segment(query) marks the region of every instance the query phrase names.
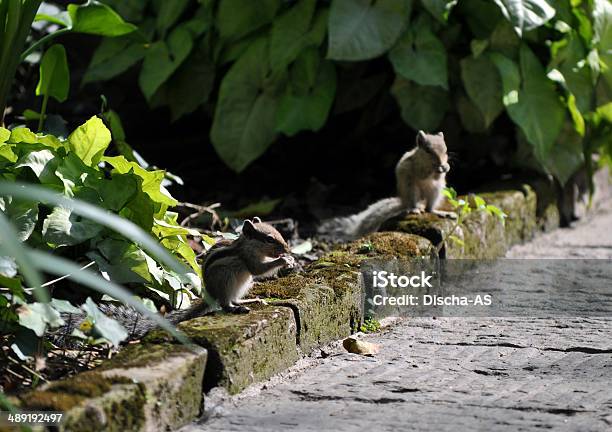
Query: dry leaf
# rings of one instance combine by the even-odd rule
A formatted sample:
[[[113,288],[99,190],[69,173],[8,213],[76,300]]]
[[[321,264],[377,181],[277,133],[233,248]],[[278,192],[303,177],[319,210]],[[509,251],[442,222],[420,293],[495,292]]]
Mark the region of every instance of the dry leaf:
[[[347,337],[343,342],[343,346],[348,352],[362,355],[367,356],[372,356],[378,353],[380,349],[380,345],[367,342],[359,340],[353,337]]]

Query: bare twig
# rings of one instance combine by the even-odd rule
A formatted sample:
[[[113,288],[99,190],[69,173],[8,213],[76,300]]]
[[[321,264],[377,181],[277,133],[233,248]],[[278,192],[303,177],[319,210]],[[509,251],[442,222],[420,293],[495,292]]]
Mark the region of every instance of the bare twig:
[[[181,226],[186,226],[188,223],[206,213],[210,214],[212,218],[211,227],[212,230],[216,224],[221,225],[221,220],[218,214],[215,210],[222,205],[219,203],[215,203],[208,206],[204,206],[186,202],[178,203],[178,206],[196,210],[197,211],[189,215],[184,219],[180,223]]]

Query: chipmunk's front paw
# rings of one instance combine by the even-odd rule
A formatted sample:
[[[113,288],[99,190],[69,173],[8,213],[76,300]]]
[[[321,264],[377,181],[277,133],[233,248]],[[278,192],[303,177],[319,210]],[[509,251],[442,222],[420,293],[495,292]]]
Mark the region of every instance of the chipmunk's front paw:
[[[285,267],[290,268],[292,268],[296,266],[296,261],[294,257],[290,255],[285,255],[281,257],[285,263]]]
[[[416,207],[407,211],[408,214],[422,214],[423,212],[424,211],[420,208]]]

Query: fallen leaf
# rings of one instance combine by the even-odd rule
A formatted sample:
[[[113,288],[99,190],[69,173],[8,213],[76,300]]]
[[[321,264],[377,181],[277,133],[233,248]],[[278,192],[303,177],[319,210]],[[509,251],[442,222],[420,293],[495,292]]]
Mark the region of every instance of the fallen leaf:
[[[367,356],[372,356],[378,353],[380,349],[380,345],[367,342],[359,340],[353,337],[347,337],[343,342],[343,346],[348,352],[362,355]]]

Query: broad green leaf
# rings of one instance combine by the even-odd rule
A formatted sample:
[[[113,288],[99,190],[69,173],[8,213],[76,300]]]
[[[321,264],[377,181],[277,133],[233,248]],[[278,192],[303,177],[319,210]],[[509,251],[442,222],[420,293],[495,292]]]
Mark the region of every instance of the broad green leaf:
[[[178,203],[162,185],[165,175],[164,171],[150,171],[146,170],[136,163],[128,161],[122,156],[106,157],[102,159],[112,165],[114,169],[113,173],[125,174],[132,173],[139,177],[142,181],[141,190],[149,196],[151,200],[163,206],[163,214],[168,206],[173,207]]]
[[[50,150],[42,150],[38,151],[31,151],[19,158],[14,167],[15,169],[22,168],[30,168],[38,178],[41,183],[46,184],[58,184],[59,180],[55,175],[55,171],[58,165],[59,161]]]
[[[448,19],[448,16],[453,7],[458,3],[458,0],[421,0],[422,5],[427,9],[427,11],[439,21],[445,24]]]
[[[471,100],[468,96],[461,92],[455,96],[455,105],[461,119],[462,124],[468,132],[481,134],[487,132],[487,125],[484,117],[482,113],[476,105]]]
[[[469,29],[473,33],[473,37],[480,39],[484,39],[489,37],[499,23],[505,20],[498,6],[492,0],[462,0],[458,3],[457,8],[463,18],[467,22]]]
[[[142,21],[144,12],[149,3],[149,0],[104,0],[104,3],[111,7],[115,11],[122,17],[126,20],[133,22],[138,22]]]
[[[269,76],[269,60],[268,39],[256,40],[231,68],[225,76],[221,84],[211,132],[211,139],[216,151],[224,162],[235,171],[239,172],[264,153],[276,137],[275,127],[281,78]]]
[[[270,39],[270,63],[273,68],[277,70],[282,70],[295,60],[298,56],[309,43],[309,33],[313,19],[316,6],[316,0],[299,0],[297,3],[280,16],[274,20],[272,27]]]
[[[50,304],[46,303],[33,303],[20,306],[17,311],[20,325],[34,331],[38,337],[42,337],[47,327],[58,327],[64,324],[64,322],[61,318],[59,312],[52,308]]]
[[[489,127],[491,124],[504,109],[502,101],[503,94],[501,78],[496,67],[487,56],[480,56],[476,58],[469,56],[460,61],[462,81],[466,91],[471,100],[479,109],[485,121],[485,128]]]
[[[107,238],[96,243],[96,247],[100,253],[101,257],[96,254],[96,252],[91,252],[86,255],[90,258],[95,261],[101,271],[107,274],[110,279],[117,283],[123,284],[128,283],[137,283],[152,282],[151,276],[146,258],[146,254],[136,245],[123,239]]]
[[[507,20],[501,19],[496,26],[489,37],[491,50],[498,52],[509,58],[513,59],[518,58],[518,53],[521,43],[520,37],[517,35],[512,26]]]
[[[31,132],[30,129],[24,127],[20,127],[12,130],[10,135],[9,142],[14,143],[38,143],[38,138],[35,133]]]
[[[60,25],[58,26],[63,27],[72,28],[72,22],[69,14],[65,11],[62,11],[54,15],[42,14],[36,14],[34,22],[42,21],[46,21],[53,24]]]
[[[415,130],[435,131],[439,126],[448,108],[449,100],[449,96],[447,92],[438,86],[421,86],[412,82],[396,77],[395,81],[391,89],[393,95],[400,107],[402,119]]]
[[[73,314],[80,313],[80,309],[72,305],[69,301],[54,298],[52,299],[51,300],[51,306],[56,310],[61,313],[69,313]]]
[[[608,85],[612,87],[612,3],[608,0],[593,0],[593,24],[594,36],[593,41],[598,51],[600,60],[605,66],[602,71],[602,75],[606,80]]]
[[[568,120],[564,122],[562,131],[559,135],[554,145],[554,149],[550,154],[544,165],[559,181],[563,185],[567,182],[572,175],[583,165],[584,161],[582,138],[576,130],[572,122]]]
[[[156,92],[167,79],[172,75],[188,56],[192,49],[193,45],[192,37],[190,32],[181,25],[172,31],[168,38],[167,42],[163,41],[158,41],[150,45],[147,51],[139,77],[139,85],[146,98],[150,101]]]
[[[44,221],[42,231],[44,241],[56,247],[77,245],[96,236],[102,232],[104,227],[97,223],[84,218],[74,213],[69,209],[61,207],[55,207],[52,212]]]
[[[217,13],[216,22],[221,38],[226,39],[236,40],[271,22],[275,15],[280,5],[280,0],[261,0],[257,1],[247,0],[224,0],[219,3]]]
[[[116,12],[106,5],[94,0],[89,0],[84,4],[80,5],[74,4],[70,4],[66,7],[72,22],[72,32],[114,37],[133,32],[137,27],[124,21]]]
[[[110,132],[99,117],[93,116],[84,124],[80,126],[69,136],[68,141],[69,147],[87,166],[95,166],[100,160],[111,141],[111,136]]]
[[[389,57],[396,72],[403,77],[425,86],[440,86],[446,89],[448,88],[446,49],[443,44],[431,30],[431,22],[423,16],[417,20],[417,22],[408,29],[395,46],[389,53]]]
[[[128,333],[117,321],[110,318],[101,312],[91,298],[88,297],[85,304],[81,307],[91,320],[93,324],[94,331],[114,345],[117,346],[128,337]]]
[[[103,207],[114,212],[119,212],[129,201],[135,197],[139,189],[139,185],[138,176],[133,174],[125,174],[113,173],[111,180],[102,179],[88,178],[85,184],[97,191],[102,199]]]
[[[12,278],[16,276],[18,270],[17,265],[15,259],[9,256],[0,256],[0,275],[1,275],[7,278]]]
[[[543,25],[551,19],[555,14],[555,9],[548,4],[546,0],[493,0],[500,8],[506,19],[510,21],[514,27],[515,31],[521,36],[524,31],[528,31]]]
[[[39,69],[40,76],[36,91],[36,96],[47,96],[52,97],[59,102],[64,102],[68,96],[70,84],[70,75],[66,56],[66,52],[63,46],[57,44],[50,47],[45,53],[42,58]]]
[[[0,143],[4,143],[8,141],[11,135],[11,132],[7,129],[3,127],[0,127]]]
[[[18,239],[21,241],[26,241],[32,234],[38,221],[39,208],[37,202],[19,200],[15,200],[10,197],[4,197],[4,204],[0,206],[0,208],[11,221],[16,230]]]
[[[147,51],[144,44],[135,40],[129,36],[109,38],[104,38],[96,50],[88,67],[83,77],[83,83],[85,84],[90,82],[108,80],[124,72],[136,63],[142,59]]]
[[[382,55],[394,45],[408,24],[412,7],[412,0],[332,0],[329,18],[329,33],[328,58],[336,60],[366,60]]]
[[[319,59],[317,49],[308,50],[299,57],[292,68],[291,75],[291,80],[280,102],[278,109],[276,124],[276,129],[286,135],[291,136],[303,130],[317,131],[324,125],[333,103],[336,89],[336,79],[335,66],[331,62]],[[311,61],[306,57],[315,57]]]
[[[63,158],[55,170],[55,174],[62,182],[64,186],[64,193],[68,196],[72,197],[74,194],[74,190],[75,186],[80,186],[85,184],[85,182],[89,180],[88,184],[97,180],[101,180],[102,175],[101,172],[94,168],[87,166],[75,153],[70,152]]]
[[[563,78],[563,86],[576,97],[576,105],[581,113],[586,113],[590,111],[593,103],[593,77],[592,72],[585,60],[587,52],[580,38],[576,32],[571,31],[561,40],[551,44],[551,59],[548,69],[557,69]]]
[[[157,20],[156,24],[158,32],[163,36],[166,32],[169,29],[173,26],[189,4],[189,0],[174,0],[170,1],[163,1],[157,14]]]
[[[167,101],[172,114],[172,120],[174,121],[186,114],[193,112],[200,106],[206,103],[213,88],[215,73],[215,66],[207,50],[202,47],[197,48],[179,68],[173,76],[167,83]]]
[[[500,71],[504,90],[504,103],[511,118],[522,130],[534,150],[534,154],[540,163],[546,167],[546,162],[554,151],[554,144],[563,126],[565,115],[565,109],[551,81],[547,79],[542,66],[528,47],[524,44],[520,50],[520,76],[518,67],[511,61],[499,54],[492,54],[491,58]]]

